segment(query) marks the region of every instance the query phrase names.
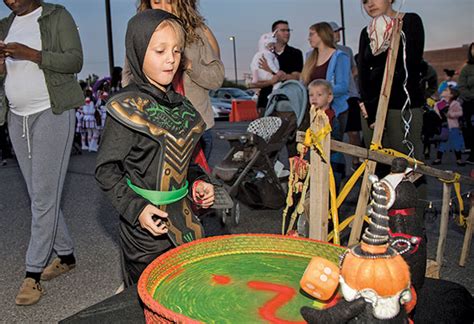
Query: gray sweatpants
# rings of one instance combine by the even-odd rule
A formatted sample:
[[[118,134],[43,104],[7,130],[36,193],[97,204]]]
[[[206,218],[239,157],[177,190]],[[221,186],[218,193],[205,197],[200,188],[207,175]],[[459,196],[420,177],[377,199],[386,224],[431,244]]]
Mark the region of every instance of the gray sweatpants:
[[[60,255],[67,255],[73,253],[73,243],[66,226],[60,205],[63,186],[68,164],[73,140],[75,121],[74,110],[70,110],[58,115],[53,115],[51,108],[38,113],[24,117],[16,115],[10,111],[8,115],[8,126],[12,144],[19,163],[20,168],[26,183],[31,203],[32,220],[31,225],[31,235],[26,257],[26,271],[33,272],[42,272],[49,260],[53,251]]]

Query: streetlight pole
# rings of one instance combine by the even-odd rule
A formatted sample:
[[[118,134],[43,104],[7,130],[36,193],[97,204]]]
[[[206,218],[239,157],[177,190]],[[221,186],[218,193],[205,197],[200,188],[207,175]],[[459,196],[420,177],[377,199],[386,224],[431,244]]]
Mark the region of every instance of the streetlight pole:
[[[231,36],[228,38],[232,41],[233,45],[234,64],[235,77],[235,81],[236,85],[238,84],[237,67],[236,51],[235,36]]]
[[[105,0],[106,23],[107,29],[108,52],[109,60],[109,72],[111,77],[113,72],[114,66],[114,58],[113,47],[112,30],[111,15],[110,4],[110,0]]]
[[[344,12],[344,7],[343,0],[340,0],[340,9],[341,15],[342,33],[342,37],[343,45],[345,45],[346,44],[345,31]]]

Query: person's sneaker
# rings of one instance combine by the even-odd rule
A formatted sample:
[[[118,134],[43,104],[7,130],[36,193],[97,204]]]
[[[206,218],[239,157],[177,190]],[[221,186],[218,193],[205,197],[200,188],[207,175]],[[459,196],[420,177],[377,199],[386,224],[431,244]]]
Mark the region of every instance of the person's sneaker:
[[[1,165],[3,166],[7,165],[7,161],[8,160],[4,159],[1,161]]]
[[[434,165],[440,165],[441,164],[441,160],[439,159],[434,160],[431,164]]]
[[[27,276],[24,280],[16,297],[15,301],[17,305],[23,306],[32,305],[38,302],[44,293],[40,283],[35,281],[33,278],[28,278]]]
[[[465,162],[461,160],[457,160],[456,162],[458,166],[464,166],[467,164]]]
[[[75,268],[75,264],[69,265],[62,263],[61,263],[59,258],[55,258],[52,263],[45,268],[41,275],[41,280],[45,280],[46,281],[51,280],[65,273],[66,273]]]
[[[474,164],[474,159],[472,160],[468,158],[468,160],[467,158],[465,162],[469,164]]]

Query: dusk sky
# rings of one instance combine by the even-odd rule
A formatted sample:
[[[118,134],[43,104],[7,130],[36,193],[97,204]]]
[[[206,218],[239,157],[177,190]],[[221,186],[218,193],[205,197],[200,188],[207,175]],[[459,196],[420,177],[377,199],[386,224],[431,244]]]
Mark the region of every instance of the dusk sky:
[[[236,42],[238,78],[242,78],[243,73],[248,72],[251,60],[257,49],[257,41],[262,33],[270,31],[272,22],[279,19],[288,20],[292,31],[290,44],[305,52],[310,49],[307,40],[309,26],[319,21],[335,21],[341,24],[339,1],[335,0],[200,0],[200,10],[219,42],[223,61],[226,68],[226,75],[228,79],[234,80],[234,63],[232,43],[228,37],[235,36]],[[459,47],[474,41],[474,0],[406,0],[401,11],[418,13],[423,19],[426,37],[425,50]],[[79,28],[84,51],[84,68],[78,77],[83,78],[92,73],[102,76],[108,75],[108,62],[105,15],[105,0],[51,0],[51,2],[64,5],[72,14]],[[135,12],[136,0],[111,0],[115,65],[123,66],[124,54],[124,39],[127,21]],[[361,30],[370,20],[363,10],[360,0],[344,0],[344,5],[346,32],[346,44],[352,47],[355,54],[358,50],[358,39]],[[6,5],[0,4],[0,17],[7,16],[10,12]],[[393,6],[398,9],[403,0],[397,0]]]

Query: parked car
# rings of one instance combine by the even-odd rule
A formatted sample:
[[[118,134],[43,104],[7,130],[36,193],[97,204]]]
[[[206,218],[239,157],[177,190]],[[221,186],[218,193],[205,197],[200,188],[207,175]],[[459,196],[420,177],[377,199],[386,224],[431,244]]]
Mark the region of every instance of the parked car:
[[[210,96],[210,99],[214,115],[214,119],[228,119],[231,112],[232,104],[230,101],[224,101],[218,98],[217,98]]]
[[[241,89],[237,88],[232,88],[228,87],[226,88],[221,88],[214,90],[209,91],[209,94],[215,119],[228,119],[232,109],[232,100],[254,100],[252,95]]]
[[[243,90],[238,88],[218,88],[220,89],[210,91],[209,94],[211,98],[214,98],[229,102],[234,99],[239,100],[252,100],[252,96],[247,93]]]

